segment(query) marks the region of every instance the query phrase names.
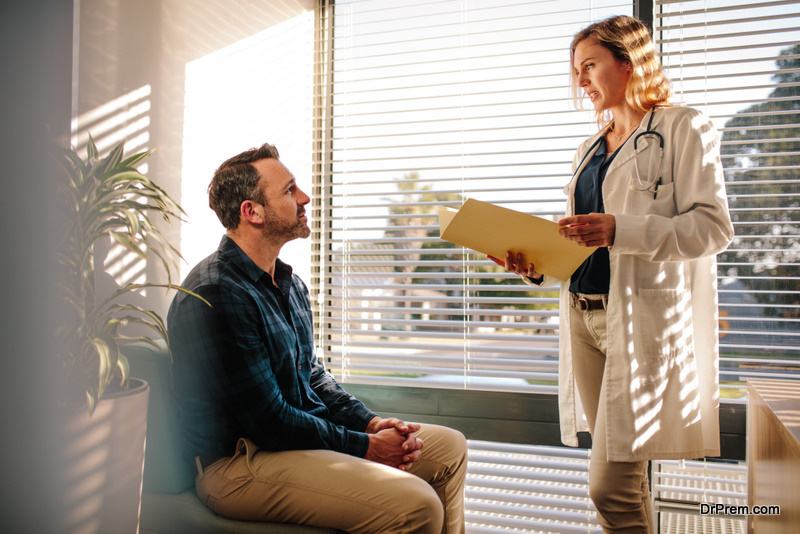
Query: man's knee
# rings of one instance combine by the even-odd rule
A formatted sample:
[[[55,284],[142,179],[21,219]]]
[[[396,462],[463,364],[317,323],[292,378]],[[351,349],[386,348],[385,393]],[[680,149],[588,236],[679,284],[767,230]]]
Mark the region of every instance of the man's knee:
[[[459,431],[447,428],[447,444],[444,446],[446,450],[450,451],[452,459],[452,468],[455,474],[456,473],[466,472],[468,452],[468,445],[465,436]]]
[[[461,432],[447,427],[443,427],[448,431],[446,432],[447,438],[447,445],[454,453],[460,456],[466,457],[468,448],[466,438]]]
[[[424,455],[426,447],[428,450],[435,449],[437,454],[446,455],[450,458],[452,463],[459,464],[465,464],[468,450],[467,441],[463,434],[456,430],[447,427],[435,425],[423,425],[420,434],[425,444],[423,450]]]
[[[402,510],[402,515],[405,519],[404,524],[408,527],[410,532],[429,533],[440,533],[444,520],[444,512],[443,505],[437,494],[430,485],[424,482],[420,484],[415,484],[398,493],[397,497],[398,511]]]

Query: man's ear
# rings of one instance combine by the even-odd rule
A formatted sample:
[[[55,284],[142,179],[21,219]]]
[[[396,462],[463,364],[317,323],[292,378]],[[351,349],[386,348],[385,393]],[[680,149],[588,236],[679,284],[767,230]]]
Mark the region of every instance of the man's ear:
[[[251,224],[257,225],[263,223],[264,221],[262,217],[258,212],[256,208],[257,204],[251,200],[244,200],[240,206],[240,217],[246,220]]]

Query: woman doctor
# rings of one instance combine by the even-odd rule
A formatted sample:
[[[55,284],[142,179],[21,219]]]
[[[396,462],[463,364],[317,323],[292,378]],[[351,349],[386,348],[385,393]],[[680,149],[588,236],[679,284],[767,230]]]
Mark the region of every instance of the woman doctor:
[[[560,289],[559,399],[562,440],[568,446],[578,446],[577,431],[591,431],[590,490],[604,532],[654,532],[647,471],[648,460],[662,458],[693,458],[719,455],[716,254],[724,251],[733,237],[720,160],[718,135],[710,121],[696,109],[670,106],[671,89],[657,58],[648,28],[636,18],[616,16],[588,26],[575,36],[571,46],[572,86],[577,103],[581,92],[593,105],[601,130],[579,146],[573,162],[574,177],[566,187],[568,216],[558,222],[561,236],[586,247],[599,247]],[[522,255],[510,250],[504,259],[489,258],[533,284],[550,284]]]

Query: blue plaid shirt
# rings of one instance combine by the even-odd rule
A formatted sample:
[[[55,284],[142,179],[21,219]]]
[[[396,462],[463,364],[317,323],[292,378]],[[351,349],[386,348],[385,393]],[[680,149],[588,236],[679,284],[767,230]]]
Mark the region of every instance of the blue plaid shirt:
[[[316,358],[314,352],[311,309],[307,288],[285,263],[277,260],[275,271],[276,288],[270,275],[258,266],[226,235],[216,252],[198,264],[184,281],[183,286],[207,299],[213,307],[179,291],[168,312],[168,328],[173,359],[171,370],[172,389],[179,406],[185,453],[190,459],[197,455],[226,456],[233,454],[237,439],[245,436],[266,450],[328,449],[363,457],[368,449],[368,436],[363,431],[375,414],[341,388]]]

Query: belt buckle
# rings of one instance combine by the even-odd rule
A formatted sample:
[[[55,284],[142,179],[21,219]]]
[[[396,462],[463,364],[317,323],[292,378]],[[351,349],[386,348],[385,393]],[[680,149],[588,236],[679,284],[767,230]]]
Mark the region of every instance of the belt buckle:
[[[576,301],[578,309],[582,311],[586,311],[590,310],[590,300],[582,296],[576,296]]]

